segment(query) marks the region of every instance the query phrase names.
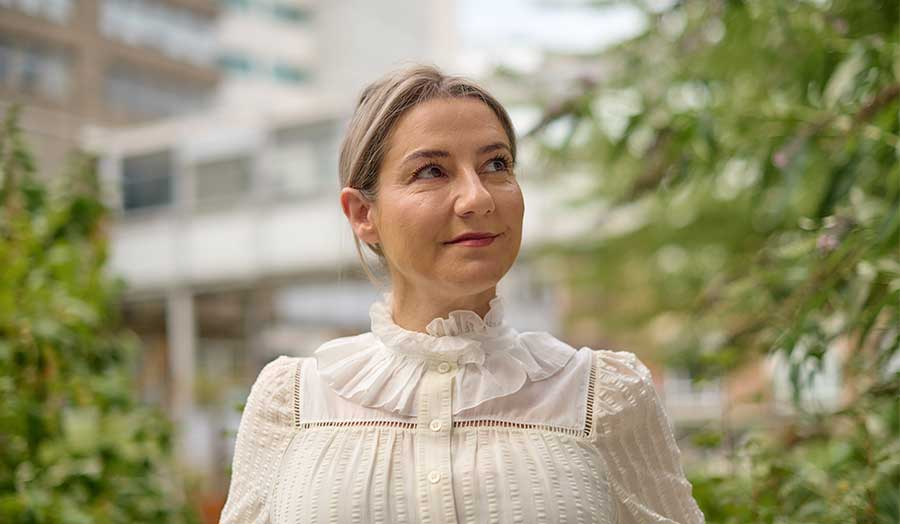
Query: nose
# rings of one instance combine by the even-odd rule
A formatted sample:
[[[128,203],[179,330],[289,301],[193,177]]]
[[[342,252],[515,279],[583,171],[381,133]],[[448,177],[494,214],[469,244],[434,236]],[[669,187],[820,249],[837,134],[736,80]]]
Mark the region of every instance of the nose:
[[[495,207],[493,196],[490,192],[484,185],[480,175],[474,169],[467,169],[457,178],[458,184],[457,197],[455,201],[455,209],[457,214],[461,216],[467,216],[473,214],[486,214],[492,212]]]

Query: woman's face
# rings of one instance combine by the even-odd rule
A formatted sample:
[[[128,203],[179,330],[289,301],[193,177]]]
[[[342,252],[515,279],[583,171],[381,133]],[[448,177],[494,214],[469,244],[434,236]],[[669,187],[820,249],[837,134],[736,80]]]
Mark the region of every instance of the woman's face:
[[[401,278],[402,284],[448,296],[478,293],[495,286],[511,267],[519,253],[524,209],[523,196],[512,170],[510,143],[501,123],[489,106],[474,98],[432,99],[413,107],[400,118],[389,136],[379,175],[378,196],[368,215],[371,223],[355,230],[362,240],[370,243],[379,242],[388,261],[394,284]],[[487,233],[495,236],[491,242],[451,242],[466,233]]]

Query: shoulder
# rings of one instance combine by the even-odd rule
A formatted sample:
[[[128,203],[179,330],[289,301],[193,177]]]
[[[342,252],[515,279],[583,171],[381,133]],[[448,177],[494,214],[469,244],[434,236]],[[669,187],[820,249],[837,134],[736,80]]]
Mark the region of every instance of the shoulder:
[[[253,385],[253,388],[266,388],[266,389],[282,387],[292,382],[297,371],[303,360],[301,357],[293,357],[281,355],[266,364],[259,373]]]
[[[658,397],[649,368],[633,353],[627,351],[593,350],[595,378],[593,394],[595,408],[594,414],[599,430],[622,429],[639,422],[654,406],[658,401]]]
[[[622,380],[628,383],[648,383],[652,385],[652,375],[648,367],[633,352],[595,349],[593,353],[596,364],[599,370],[603,371],[609,378]]]
[[[297,375],[303,360],[302,358],[282,355],[267,363],[259,373],[251,387],[246,406],[244,411],[253,410],[275,416],[279,413],[291,412]]]

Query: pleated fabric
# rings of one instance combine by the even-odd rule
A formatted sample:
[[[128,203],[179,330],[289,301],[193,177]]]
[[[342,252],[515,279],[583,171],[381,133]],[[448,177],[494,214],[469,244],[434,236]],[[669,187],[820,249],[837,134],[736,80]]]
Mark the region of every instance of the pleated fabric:
[[[280,357],[267,365],[254,383],[239,428],[228,497],[220,522],[224,524],[379,523],[543,523],[599,524],[704,523],[704,517],[692,496],[691,486],[684,476],[672,428],[646,366],[630,352],[580,348],[559,372],[543,380],[526,383],[519,391],[457,412],[453,406],[455,364],[429,360],[417,390],[415,416],[364,406],[340,396],[317,371],[316,359]]]

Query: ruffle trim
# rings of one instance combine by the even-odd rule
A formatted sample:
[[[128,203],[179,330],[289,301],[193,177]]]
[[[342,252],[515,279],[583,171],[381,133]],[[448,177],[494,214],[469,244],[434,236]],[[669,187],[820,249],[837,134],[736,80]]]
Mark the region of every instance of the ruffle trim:
[[[339,396],[367,407],[377,408],[408,416],[417,416],[416,394],[430,359],[404,354],[387,347],[370,332],[357,336],[334,339],[323,344],[314,352],[318,373]],[[546,332],[525,332],[515,334],[513,344],[505,348],[492,348],[482,353],[484,362],[471,361],[461,362],[456,371],[454,402],[454,415],[488,401],[518,392],[528,381],[544,380],[563,368],[577,351]]]
[[[518,392],[528,381],[544,380],[564,368],[577,350],[545,332],[519,332],[503,324],[503,302],[499,296],[492,299],[490,310],[483,319],[473,311],[459,310],[451,312],[447,319],[437,318],[428,324],[427,333],[408,331],[393,323],[390,311],[390,295],[386,293],[385,302],[376,302],[370,309],[372,332],[350,337],[338,338],[324,343],[314,352],[318,373],[338,395],[367,407],[381,409],[408,416],[417,416],[416,393],[430,361],[445,361],[457,363],[454,398],[454,415],[490,400]]]

